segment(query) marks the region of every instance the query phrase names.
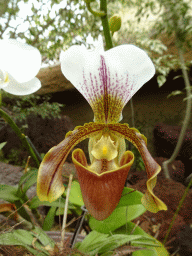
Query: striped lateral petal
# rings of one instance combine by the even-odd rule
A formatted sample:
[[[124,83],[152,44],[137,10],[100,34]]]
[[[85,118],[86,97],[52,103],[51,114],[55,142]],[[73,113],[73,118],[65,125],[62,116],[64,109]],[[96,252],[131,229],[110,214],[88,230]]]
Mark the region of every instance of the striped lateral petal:
[[[137,129],[133,128],[128,128],[130,127],[126,124],[108,124],[108,127],[113,134],[114,132],[116,136],[122,137],[127,140],[134,144],[139,151],[142,157],[146,170],[148,178],[147,185],[147,190],[145,194],[142,199],[142,203],[146,208],[148,210],[151,212],[155,213],[159,211],[160,210],[167,210],[167,206],[158,198],[154,195],[153,190],[154,186],[155,188],[158,173],[161,171],[161,168],[152,157],[149,152],[146,145],[147,141],[144,135],[140,134],[140,133]]]
[[[148,81],[152,78],[155,73],[155,69],[153,63],[146,53],[146,52],[135,46],[126,44],[118,46],[107,51],[103,51],[103,44],[101,36],[99,39],[98,46],[93,50],[88,50],[83,46],[72,46],[66,51],[61,53],[60,59],[61,63],[61,69],[65,77],[76,87],[89,103],[93,110],[94,114],[94,121],[100,123],[118,123],[122,118],[122,111],[125,105],[138,90]]]
[[[44,158],[41,164],[38,172],[37,185],[37,195],[41,201],[47,201],[52,202],[59,198],[64,191],[64,187],[62,181],[62,168],[65,161],[69,153],[73,148],[76,145],[83,140],[92,136],[93,136],[104,129],[106,125],[102,124],[88,123],[83,126],[79,126],[74,129],[74,131],[67,133],[65,139],[61,143],[54,147],[50,149]]]

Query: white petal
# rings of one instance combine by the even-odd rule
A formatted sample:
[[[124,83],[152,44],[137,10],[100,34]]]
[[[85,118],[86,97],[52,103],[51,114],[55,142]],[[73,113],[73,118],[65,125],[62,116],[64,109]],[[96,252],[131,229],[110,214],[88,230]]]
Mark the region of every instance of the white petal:
[[[26,82],[30,80],[35,77],[39,70],[41,66],[41,56],[39,51],[35,48],[27,44],[21,43],[14,39],[10,39],[6,40],[0,40],[0,69],[6,71],[14,77],[17,81],[21,83]]]
[[[152,78],[155,73],[155,68],[152,62],[146,53],[146,52],[133,45],[121,45],[109,50],[105,52],[99,51],[97,47],[95,51],[88,51],[82,46],[71,46],[66,52],[62,52],[60,57],[61,65],[61,69],[66,78],[80,91],[90,104],[93,109],[95,116],[95,120],[97,121],[114,122],[120,121],[121,117],[121,113],[124,106],[133,95],[139,90],[142,85]],[[99,116],[99,114],[104,116]]]
[[[35,77],[29,81],[24,83],[18,83],[14,78],[9,75],[10,82],[8,84],[3,90],[14,95],[18,95],[22,96],[23,95],[27,95],[35,92],[41,88],[41,83],[39,79]]]
[[[66,78],[78,89],[82,86],[78,87],[78,80],[81,79],[82,81],[82,71],[84,67],[89,68],[93,72],[95,72],[96,63],[98,66],[100,61],[99,56],[104,53],[103,42],[102,36],[100,34],[98,38],[97,44],[94,50],[87,50],[84,45],[78,46],[80,45],[76,45],[72,46],[66,51],[65,52],[61,51],[60,58],[61,65],[61,69]],[[75,76],[72,75],[73,71],[74,69],[75,71]]]
[[[96,48],[96,50],[87,50],[84,45],[80,46],[76,45],[72,46],[65,52],[62,51],[60,56],[61,68],[62,72],[67,79],[79,90],[88,101],[89,103],[89,97],[91,97],[91,94],[86,96],[84,93],[85,92],[89,93],[94,90],[93,86],[89,83],[85,83],[85,81],[89,75],[93,75],[92,79],[94,79],[94,75],[98,75],[98,71],[97,69],[100,65],[100,56],[99,52],[100,50]]]
[[[122,99],[124,106],[138,90],[148,81],[153,77],[155,73],[155,69],[154,65],[151,60],[148,56],[146,52],[139,48],[133,45],[121,45],[104,52],[104,58],[106,66],[108,69],[110,74],[107,74],[110,81],[107,83],[108,91],[112,91]]]

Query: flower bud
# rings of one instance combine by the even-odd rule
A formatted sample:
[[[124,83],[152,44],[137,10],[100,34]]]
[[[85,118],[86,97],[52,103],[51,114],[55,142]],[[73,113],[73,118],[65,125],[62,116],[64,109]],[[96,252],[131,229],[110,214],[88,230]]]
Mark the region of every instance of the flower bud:
[[[109,20],[109,24],[110,32],[111,30],[113,36],[114,32],[118,31],[121,27],[121,17],[118,15],[113,15]]]

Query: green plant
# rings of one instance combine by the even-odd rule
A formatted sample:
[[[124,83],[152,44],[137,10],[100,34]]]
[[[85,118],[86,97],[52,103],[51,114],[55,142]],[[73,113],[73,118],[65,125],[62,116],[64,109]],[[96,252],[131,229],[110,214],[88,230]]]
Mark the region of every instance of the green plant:
[[[8,94],[4,92],[2,97],[5,97],[9,99],[10,100],[6,100],[9,102],[8,105],[5,103],[3,103],[4,106],[9,108],[14,114],[14,117],[16,121],[21,121],[26,120],[27,117],[31,114],[36,115],[40,115],[43,119],[48,118],[56,117],[60,117],[60,113],[64,106],[64,104],[56,103],[58,102],[49,103],[50,97],[52,96],[48,95],[42,95],[44,96],[34,95],[35,94],[20,97],[18,96],[16,97],[13,95]]]
[[[21,150],[17,149],[13,149],[13,147],[10,151],[10,152],[6,160],[7,163],[12,164],[18,165],[21,166],[25,166],[26,160],[27,159],[21,159],[20,154],[21,154]]]
[[[62,197],[51,203],[42,201],[42,203],[36,195],[30,202],[26,194],[29,188],[36,183],[37,175],[37,168],[27,172],[22,176],[18,186],[14,187],[4,185],[0,185],[1,192],[0,197],[5,200],[15,205],[16,209],[17,217],[22,219],[29,231],[23,230],[16,231],[0,235],[0,240],[4,244],[18,244],[23,246],[33,253],[41,255],[48,255],[52,252],[56,245],[44,235],[44,230],[50,230],[54,222],[55,215],[60,214],[66,203],[65,197],[70,194],[69,198],[68,211],[79,213],[80,207],[84,204],[79,183],[74,181],[71,188],[66,194],[61,193]],[[113,255],[114,251],[120,246],[125,245],[128,252],[135,256],[144,255],[150,256],[157,255],[168,255],[168,253],[162,244],[154,238],[145,233],[142,229],[136,226],[132,221],[141,215],[146,211],[145,207],[141,204],[142,193],[129,188],[124,188],[121,199],[113,212],[106,218],[104,218],[100,221],[89,215],[85,216],[92,230],[83,242],[76,244],[76,248],[83,254],[94,255]],[[135,128],[131,129],[125,124],[117,124],[113,126],[109,123],[108,126],[104,126],[104,135],[109,135],[120,136],[117,145],[119,142],[119,148],[123,151],[124,147],[123,138],[123,133],[116,134],[114,130],[123,127],[121,131],[128,131],[133,137],[127,137],[131,139],[140,142],[138,147],[144,157],[146,153],[140,149],[146,147],[144,137]],[[92,14],[100,17],[103,27],[107,50],[113,47],[108,24],[107,9],[107,0],[100,0],[100,11],[97,12],[92,9],[92,0],[86,0],[86,4],[88,9]],[[158,80],[160,87],[165,81],[165,77],[174,64],[174,59],[169,55],[165,56],[158,56],[155,60],[158,71],[160,75]],[[59,169],[63,162],[61,151],[61,146],[65,147],[70,140],[74,139],[76,144],[75,135],[81,135],[80,130],[84,131],[92,128],[91,123],[84,126],[79,127],[73,132],[69,132],[64,143],[60,144],[58,153],[53,161],[53,166],[56,162],[56,168]],[[154,39],[148,40],[144,38],[137,38],[137,42],[151,52],[163,55],[166,50],[162,43],[158,40]],[[5,119],[14,129],[36,161],[37,166],[39,166],[39,160],[34,152],[14,123],[5,113],[1,112]],[[107,155],[107,150],[110,149],[115,159],[117,150],[114,145],[112,140],[106,140],[106,137],[102,137],[101,143],[97,149],[103,149],[103,155]],[[13,109],[21,113],[25,107],[30,108],[33,113],[37,113],[36,104],[29,97],[24,103],[20,103]],[[37,209],[41,204],[50,206],[49,212],[42,223]],[[150,197],[154,196],[152,189],[156,180],[150,179],[148,186],[149,192],[146,196]],[[44,163],[51,158],[50,154],[58,147],[54,147],[45,157]],[[50,106],[46,106],[42,105],[43,111],[43,116],[45,117]],[[153,2],[144,7],[154,9]],[[178,32],[182,40],[184,36],[184,32],[179,30]],[[30,112],[24,112],[21,119],[26,117]],[[98,122],[95,126],[97,130],[102,124]],[[106,111],[110,105],[109,101],[105,105]],[[55,171],[50,182],[51,186],[54,179]],[[43,231],[37,227],[39,224],[43,226]],[[83,154],[76,155],[83,160]],[[31,33],[36,34],[35,30],[31,28]],[[183,64],[182,57],[182,52],[180,52],[181,61]],[[111,129],[110,134],[106,134],[109,132],[109,126]],[[51,188],[48,187],[47,195]],[[128,157],[134,156],[129,153]],[[60,162],[57,165],[58,158]],[[76,150],[76,154],[80,152]],[[108,162],[112,160],[106,159]],[[45,172],[48,165],[46,165]],[[162,202],[163,207],[166,209]]]
[[[15,133],[21,141],[23,145],[27,150],[29,153],[29,154],[33,159],[37,167],[39,164],[41,160],[38,154],[34,149],[31,144],[32,144],[27,137],[23,134],[19,128],[10,116],[4,111],[0,108],[0,114],[2,117],[10,126],[14,131]]]
[[[128,249],[136,256],[142,251],[143,255],[157,255],[161,251],[165,256],[168,255],[161,243],[147,234],[141,229],[138,227],[134,227],[132,220],[144,213],[146,210],[141,203],[142,193],[125,187],[122,196],[122,197],[116,209],[109,218],[103,221],[98,221],[89,215],[85,216],[92,230],[83,242],[77,243],[75,247],[82,253],[90,255],[113,255],[114,250],[123,245],[127,244]],[[30,252],[36,255],[37,251],[42,255],[50,255],[51,251],[53,253],[56,244],[45,234],[43,230],[50,230],[56,213],[62,214],[65,202],[64,197],[52,203],[46,202],[41,202],[35,195],[31,201],[28,200],[26,193],[29,188],[36,183],[37,170],[33,169],[24,174],[21,178],[19,183],[16,187],[5,185],[0,185],[1,193],[0,198],[14,204],[16,207],[17,220],[22,222],[28,230],[16,230],[12,232],[0,234],[0,245],[19,245],[26,248]],[[77,210],[84,204],[79,184],[78,182],[74,181],[70,191],[68,210]],[[43,229],[36,226],[42,222],[37,209],[41,205],[46,205],[51,207],[43,223]],[[36,236],[35,245],[33,241]],[[33,217],[31,219],[31,213]]]
[[[50,237],[44,233],[42,229],[36,226],[30,231],[25,230],[21,229],[15,230],[13,232],[5,233],[0,234],[0,244],[5,246],[6,245],[10,245],[21,246],[27,249],[28,252],[32,253],[32,255],[47,256],[45,255],[49,256],[54,250],[55,243],[54,243],[52,239],[48,238]]]
[[[6,144],[8,142],[3,142],[1,143],[0,144],[0,150],[2,150],[2,149]]]
[[[121,199],[117,207],[113,213],[106,219],[102,221],[99,221],[92,217],[87,216],[89,224],[92,230],[86,238],[81,243],[77,243],[75,247],[80,251],[89,255],[113,255],[115,249],[121,246],[130,243],[132,244],[126,247],[132,252],[134,256],[140,255],[140,251],[142,250],[142,255],[161,255],[160,252],[164,255],[169,255],[165,249],[160,242],[150,236],[141,229],[135,225],[132,221],[139,216],[143,214],[146,210],[141,203],[142,193],[129,188],[124,188]],[[74,181],[71,188],[70,193],[69,201],[75,205],[80,206],[84,205],[79,182]],[[137,248],[132,246],[136,246],[140,248]]]

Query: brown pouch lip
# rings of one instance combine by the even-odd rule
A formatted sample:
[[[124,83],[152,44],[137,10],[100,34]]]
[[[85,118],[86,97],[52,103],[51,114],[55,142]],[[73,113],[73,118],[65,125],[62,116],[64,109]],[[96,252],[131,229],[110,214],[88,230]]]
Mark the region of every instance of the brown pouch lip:
[[[110,215],[114,210],[118,204],[121,196],[128,173],[132,164],[134,160],[134,156],[132,152],[126,151],[122,157],[120,165],[118,169],[110,171],[105,172],[101,174],[98,174],[89,170],[89,166],[87,165],[87,161],[84,153],[81,149],[77,149],[73,151],[72,158],[76,168],[81,189],[85,205],[89,212],[95,219],[99,220],[103,220],[110,216]],[[121,167],[121,163],[123,164]]]

